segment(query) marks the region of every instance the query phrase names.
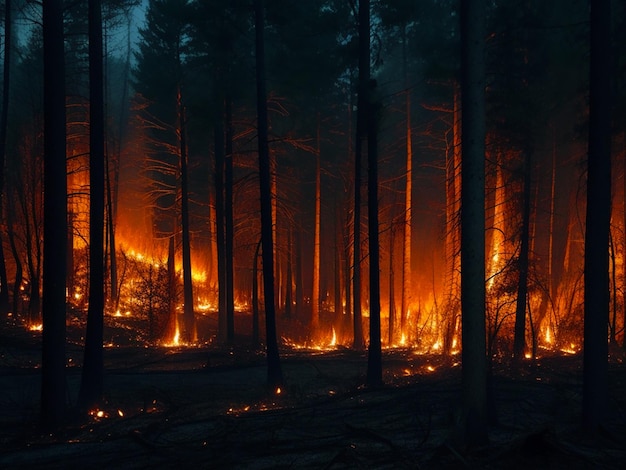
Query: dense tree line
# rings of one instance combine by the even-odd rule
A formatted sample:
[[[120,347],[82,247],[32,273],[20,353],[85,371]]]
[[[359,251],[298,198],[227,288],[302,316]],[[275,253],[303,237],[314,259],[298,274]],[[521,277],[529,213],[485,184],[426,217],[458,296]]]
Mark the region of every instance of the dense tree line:
[[[602,375],[607,333],[612,343],[624,342],[626,266],[626,186],[614,184],[624,174],[623,129],[625,53],[617,47],[623,34],[624,8],[619,2],[594,2],[590,21],[586,2],[491,2],[438,0],[385,2],[322,0],[317,2],[152,0],[147,3],[135,46],[130,37],[135,1],[79,2],[4,2],[3,110],[0,116],[0,218],[0,313],[44,328],[44,396],[57,403],[65,398],[54,379],[62,368],[65,311],[87,323],[83,405],[93,405],[102,393],[102,325],[106,314],[133,308],[129,266],[146,258],[160,273],[154,292],[169,292],[170,302],[146,314],[152,324],[167,324],[165,340],[178,330],[186,343],[198,342],[197,312],[205,302],[217,316],[216,341],[230,345],[251,332],[237,330],[236,306],[249,307],[266,321],[260,335],[267,348],[270,387],[282,385],[278,350],[281,336],[309,345],[322,344],[333,334],[357,350],[369,346],[368,385],[383,383],[382,343],[450,353],[462,347],[465,369],[468,438],[484,439],[489,362],[496,357],[535,358],[540,347],[579,350],[585,345],[586,360]],[[593,385],[586,393],[587,418],[606,392]],[[44,399],[44,419],[51,427],[61,419]],[[588,311],[591,304],[602,304],[600,314]]]

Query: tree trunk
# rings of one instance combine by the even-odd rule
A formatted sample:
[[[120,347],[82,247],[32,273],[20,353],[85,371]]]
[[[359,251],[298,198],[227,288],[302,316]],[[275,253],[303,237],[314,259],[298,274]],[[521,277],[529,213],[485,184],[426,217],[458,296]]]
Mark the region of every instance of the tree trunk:
[[[231,345],[234,341],[234,260],[233,245],[234,239],[233,216],[233,140],[232,117],[232,104],[229,96],[225,101],[225,154],[224,177],[224,206],[225,228],[225,254],[226,298],[227,342]]]
[[[343,314],[342,297],[342,258],[341,260],[343,238],[341,230],[342,221],[339,206],[337,202],[335,202],[335,215],[334,219],[335,223],[334,263],[334,319],[333,324],[336,332],[341,328]]]
[[[360,267],[361,257],[361,172],[363,145],[367,137],[367,111],[370,68],[369,46],[370,42],[369,19],[369,1],[359,0],[359,59],[357,107],[357,117],[355,151],[354,182],[354,238],[353,293],[354,299],[353,303],[354,315],[354,337],[353,348],[359,350],[364,348],[364,342],[362,326],[361,301],[361,271]]]
[[[518,264],[519,276],[516,306],[514,338],[514,360],[517,362],[521,361],[524,357],[526,345],[526,312],[528,285],[529,249],[530,227],[531,191],[531,156],[532,150],[527,148],[524,152],[523,182],[522,221],[520,246],[520,250]]]
[[[461,69],[462,111],[462,163],[461,214],[461,277],[462,333],[462,392],[464,439],[467,445],[481,445],[487,441],[487,370],[485,320],[485,205],[484,192],[485,172],[485,71],[484,66],[485,0],[467,0],[461,3]]]
[[[369,337],[367,383],[368,387],[377,387],[382,385],[381,317],[380,306],[380,275],[378,193],[378,144],[377,131],[380,108],[380,103],[371,101],[375,90],[373,86],[368,95],[366,107],[368,127],[368,216],[369,260],[369,285],[370,296]],[[361,0],[360,5],[369,10],[369,0]],[[369,33],[369,16],[367,22]]]
[[[301,321],[303,316],[304,298],[303,286],[302,269],[303,269],[302,262],[302,247],[300,230],[295,233],[295,272],[295,287],[296,309],[296,317]]]
[[[321,221],[321,164],[320,160],[321,156],[320,127],[320,118],[318,112],[317,119],[317,143],[315,156],[316,160],[315,187],[315,215],[314,238],[313,265],[312,285],[310,335],[312,340],[319,339],[320,335],[319,329],[320,303],[320,272],[321,268],[320,253]]]
[[[264,33],[264,9],[263,0],[255,0],[256,67],[258,145],[261,214],[262,248],[264,293],[266,328],[266,348],[268,372],[268,386],[270,390],[279,393],[283,383],[283,379],[277,342],[274,285],[273,233],[272,226],[272,199],[270,165],[270,159],[268,141],[268,125],[265,71]]]
[[[291,227],[288,227],[287,232],[287,244],[286,277],[285,308],[285,318],[291,318],[292,313],[293,295],[293,269],[292,265],[293,261],[293,252],[292,229]]]
[[[89,30],[89,96],[90,100],[89,117],[90,153],[89,157],[90,175],[89,250],[89,301],[87,325],[85,340],[84,359],[79,397],[79,407],[85,412],[101,403],[103,398],[104,380],[103,340],[104,304],[104,161],[105,157],[104,146],[104,88],[101,5],[99,0],[88,0]]]
[[[411,284],[411,260],[412,226],[412,144],[411,103],[411,93],[409,85],[407,66],[407,44],[406,25],[403,29],[403,54],[405,86],[406,128],[406,164],[405,187],[405,206],[403,230],[404,235],[402,253],[402,289],[400,323],[400,333],[403,338],[408,338],[406,323],[410,304]]]
[[[394,263],[393,255],[394,253],[394,237],[393,216],[390,224],[389,233],[389,294],[388,325],[388,346],[392,346],[394,343],[395,315],[395,297],[394,286],[395,280],[393,263]]]
[[[252,274],[252,337],[253,345],[256,346],[259,344],[259,298],[258,275],[258,259],[261,246],[261,240],[258,241],[254,254]]]
[[[623,205],[624,203],[623,218],[623,226],[622,253],[624,253],[622,264],[622,288],[623,296],[622,300],[623,304],[622,319],[622,324],[625,329],[626,327],[626,130],[623,134],[623,147],[624,155],[622,159],[623,167],[623,187],[624,197]],[[626,351],[626,330],[622,337],[622,348]]]
[[[608,366],[607,323],[609,312],[609,268],[608,251],[610,220],[611,192],[611,83],[610,0],[597,0],[590,3],[590,72],[589,131],[587,179],[587,202],[584,262],[584,344],[583,367],[583,426],[586,431],[595,435],[600,431],[607,417],[608,388],[607,380]]]
[[[109,267],[110,271],[111,295],[109,302],[113,309],[117,311],[119,307],[119,293],[117,268],[116,221],[119,191],[120,163],[127,122],[126,121],[127,114],[125,108],[129,90],[130,73],[132,49],[131,44],[131,21],[130,18],[127,27],[127,50],[124,68],[124,75],[123,92],[120,101],[120,111],[118,138],[117,158],[113,159],[111,168],[111,155],[107,152],[106,159],[107,166],[106,171],[109,240],[110,252],[110,263]]]
[[[16,242],[16,236],[14,231],[13,212],[13,208],[8,208],[7,213],[7,230],[8,238],[15,265],[15,275],[13,287],[12,312],[16,316],[21,315],[21,300],[22,294],[21,290],[23,278],[23,265]]]
[[[216,230],[218,285],[218,341],[222,343],[226,342],[228,336],[227,301],[226,256],[225,233],[225,208],[224,185],[225,181],[224,176],[225,169],[224,146],[223,114],[223,100],[218,95],[217,109],[214,133],[215,173],[215,206]]]
[[[8,113],[10,98],[10,77],[12,54],[12,20],[11,15],[12,11],[11,0],[5,0],[5,16],[4,20],[5,28],[3,83],[2,108],[0,119],[0,223],[4,223],[4,210],[5,174],[4,176],[6,153],[6,141],[8,126]],[[2,231],[0,231],[0,317],[4,317],[8,314],[9,304],[9,293]]]
[[[377,134],[379,103],[373,103],[373,96],[375,92],[375,83],[370,81],[370,0],[359,0],[359,97],[360,101],[359,114],[367,140],[368,168],[368,225],[369,267],[369,311],[369,337],[367,379],[367,386],[372,387],[382,386],[382,363],[380,313],[380,277],[378,207],[378,163]]]
[[[43,315],[42,352],[41,418],[44,428],[49,430],[56,429],[64,423],[66,404],[65,354],[66,330],[66,294],[65,290],[66,270],[66,230],[58,230],[59,224],[67,223],[66,143],[65,112],[65,78],[64,55],[63,12],[61,0],[47,0],[43,5],[44,85],[44,226]]]
[[[174,236],[171,236],[168,243],[167,273],[168,279],[168,324],[165,334],[165,340],[174,344],[179,340],[180,332],[179,320],[176,307],[178,295],[177,294],[177,281],[175,261],[175,243]]]
[[[177,97],[178,105],[179,123],[178,127],[180,154],[181,201],[182,251],[183,277],[184,327],[185,341],[193,343],[197,340],[197,335],[194,308],[193,286],[191,260],[189,209],[188,170],[188,164],[186,136],[186,122],[184,102],[182,95],[182,91],[179,84]]]

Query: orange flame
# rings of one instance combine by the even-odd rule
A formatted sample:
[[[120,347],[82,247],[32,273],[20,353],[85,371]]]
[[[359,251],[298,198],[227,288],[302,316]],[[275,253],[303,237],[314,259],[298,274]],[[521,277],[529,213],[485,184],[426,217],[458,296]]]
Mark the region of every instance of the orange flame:
[[[329,346],[333,347],[337,345],[337,339],[336,332],[333,326],[332,329],[332,336],[331,341],[329,345]]]

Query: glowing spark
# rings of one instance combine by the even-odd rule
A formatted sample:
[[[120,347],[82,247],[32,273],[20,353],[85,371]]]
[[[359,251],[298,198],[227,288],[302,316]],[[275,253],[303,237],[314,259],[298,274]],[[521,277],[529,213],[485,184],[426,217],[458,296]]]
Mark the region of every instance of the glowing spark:
[[[104,416],[104,411],[100,410],[99,409],[96,413],[96,416],[99,418],[103,418]]]
[[[276,392],[277,395],[280,395],[281,393],[282,392],[280,387],[277,387]]]
[[[429,365],[425,368],[430,372],[434,372],[435,370],[435,368],[431,365]]]
[[[121,418],[122,416],[123,418],[124,414],[122,410],[118,410],[118,414]]]
[[[526,354],[525,352],[525,357],[526,359],[530,359],[532,357],[531,353],[527,352]]]

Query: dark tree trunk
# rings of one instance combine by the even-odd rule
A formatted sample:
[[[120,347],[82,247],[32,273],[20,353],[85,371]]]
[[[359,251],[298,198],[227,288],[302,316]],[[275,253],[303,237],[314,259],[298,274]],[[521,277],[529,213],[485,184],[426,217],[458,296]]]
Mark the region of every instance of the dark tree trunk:
[[[266,347],[268,371],[268,386],[272,391],[276,391],[282,387],[283,379],[277,340],[274,289],[273,236],[272,229],[272,202],[269,147],[268,142],[268,125],[265,71],[264,33],[264,9],[263,0],[255,0],[256,66],[258,143],[262,242],[263,276],[266,329]]]
[[[66,400],[65,357],[66,327],[66,291],[65,293],[67,236],[66,230],[59,230],[59,224],[67,224],[66,142],[65,113],[65,83],[63,13],[61,0],[47,0],[43,5],[44,83],[44,236],[43,297],[42,371],[41,406],[41,421],[45,429],[55,429],[62,425],[65,418]]]
[[[369,337],[367,383],[368,387],[377,387],[382,385],[381,319],[380,314],[380,273],[378,203],[378,152],[377,125],[378,103],[367,102],[368,116],[368,224],[369,246],[369,284],[370,296]],[[363,3],[370,3],[368,0]]]
[[[610,223],[611,189],[611,118],[610,73],[611,69],[610,38],[610,0],[598,0],[590,2],[590,88],[587,184],[587,202],[584,261],[584,345],[583,368],[583,426],[590,434],[597,434],[607,418],[608,386],[607,382],[608,366],[607,326],[609,311],[609,269],[608,250]]]
[[[3,83],[2,108],[0,116],[0,223],[4,223],[4,183],[5,181],[4,174],[6,155],[6,145],[8,125],[8,113],[10,97],[10,77],[12,53],[11,49],[12,45],[12,20],[11,15],[12,11],[11,0],[5,0],[5,16],[4,20],[5,28]],[[6,316],[9,308],[9,293],[2,231],[0,231],[0,317]],[[14,294],[19,291],[14,291]]]
[[[369,16],[369,1],[359,0],[359,46],[357,112],[354,177],[354,235],[353,239],[354,245],[353,284],[354,334],[354,340],[353,345],[354,349],[360,350],[364,348],[364,340],[362,326],[361,297],[361,272],[360,268],[361,256],[361,175],[363,145],[367,138],[367,125],[368,85],[370,73],[370,59],[369,55],[370,45]]]
[[[394,267],[393,265],[394,261],[393,257],[394,251],[394,236],[393,217],[389,231],[389,295],[388,326],[388,346],[394,345],[395,314],[396,316],[395,305],[395,291],[394,287],[395,279]]]
[[[296,317],[300,320],[302,320],[304,303],[303,280],[302,275],[302,251],[300,230],[295,232],[295,288],[296,310]]]
[[[110,279],[110,298],[108,302],[109,306],[114,310],[117,310],[119,306],[119,302],[117,268],[115,232],[115,227],[114,222],[115,218],[113,206],[113,191],[109,167],[110,156],[106,154],[106,167],[105,171],[106,179],[106,204],[108,209],[107,214],[107,230],[109,246],[109,255],[110,263],[109,267]]]
[[[530,227],[531,191],[531,160],[532,150],[527,148],[524,153],[525,155],[523,171],[523,194],[522,221],[519,258],[518,263],[519,280],[518,285],[516,307],[514,339],[514,359],[518,364],[524,357],[526,346],[526,311],[528,287],[529,251]]]
[[[462,119],[461,258],[462,354],[462,392],[464,439],[468,446],[484,444],[487,440],[487,371],[485,317],[485,209],[484,191],[485,175],[485,71],[484,66],[485,0],[466,0],[461,3],[461,73]]]
[[[100,0],[88,0],[89,32],[89,95],[90,99],[89,118],[90,151],[89,162],[90,167],[89,256],[89,302],[83,366],[79,399],[79,406],[84,412],[102,402],[104,374],[103,348],[104,294],[104,126],[104,98],[102,25]]]
[[[178,126],[180,153],[181,202],[182,253],[183,280],[184,326],[184,338],[186,342],[195,342],[197,338],[196,324],[195,320],[191,258],[190,233],[189,206],[188,161],[186,135],[186,115],[182,91],[179,84],[177,100],[179,121]]]
[[[334,319],[333,323],[336,332],[341,327],[343,314],[342,299],[342,272],[341,274],[342,258],[341,260],[343,239],[341,227],[342,223],[341,214],[337,201],[335,204],[335,229],[334,258]]]
[[[217,259],[218,265],[218,340],[223,343],[227,341],[227,291],[226,268],[225,220],[224,175],[225,166],[224,149],[223,108],[223,100],[218,97],[217,106],[218,111],[216,117],[214,134],[215,158],[215,206],[216,228]]]
[[[343,337],[346,337],[351,328],[352,318],[352,279],[351,264],[353,260],[351,258],[351,248],[350,223],[351,211],[348,211],[347,219],[342,229],[344,257],[344,271],[345,299],[345,304],[344,321],[342,327],[343,333]]]
[[[262,241],[260,240],[256,246],[253,262],[252,277],[252,337],[253,345],[257,346],[259,343],[259,297],[258,274],[258,259]]]
[[[22,295],[20,290],[23,279],[23,265],[16,242],[16,236],[14,232],[13,217],[13,208],[9,208],[7,211],[7,224],[8,230],[7,230],[9,242],[16,268],[13,288],[12,311],[14,315],[21,315],[21,297]]]
[[[292,313],[293,293],[293,270],[292,266],[293,260],[293,252],[292,229],[290,226],[287,231],[287,249],[286,272],[286,281],[285,304],[285,317],[290,318]]]
[[[179,340],[180,332],[176,307],[178,295],[177,294],[177,280],[175,262],[175,245],[174,236],[170,236],[168,247],[167,269],[168,287],[168,321],[166,330],[165,339],[175,344],[178,338]]]
[[[369,337],[367,379],[367,386],[372,387],[382,386],[382,362],[380,312],[380,274],[379,243],[378,202],[378,142],[377,135],[379,104],[373,102],[375,91],[375,83],[370,78],[370,0],[359,0],[359,94],[364,93],[363,99],[359,96],[363,109],[359,108],[359,116],[361,116],[361,124],[366,126],[368,165],[368,219],[369,273],[369,308],[370,312],[369,321]]]
[[[318,111],[317,115],[316,150],[315,156],[316,162],[315,178],[314,233],[313,261],[311,294],[311,315],[309,331],[309,335],[311,339],[316,340],[320,339],[320,293],[321,281],[320,277],[321,269],[321,255],[320,251],[321,235],[321,150],[320,127],[320,116]]]
[[[178,95],[179,133],[180,157],[181,200],[182,252],[183,276],[184,327],[185,341],[190,342],[195,342],[197,338],[196,326],[194,308],[193,285],[191,261],[190,232],[189,209],[188,168],[188,158],[187,153],[185,108],[181,90],[179,85]]]
[[[226,291],[227,340],[229,344],[234,342],[234,259],[233,245],[234,239],[233,216],[233,151],[232,104],[228,96],[225,101],[225,123],[226,127],[225,140],[224,190],[225,243]]]

